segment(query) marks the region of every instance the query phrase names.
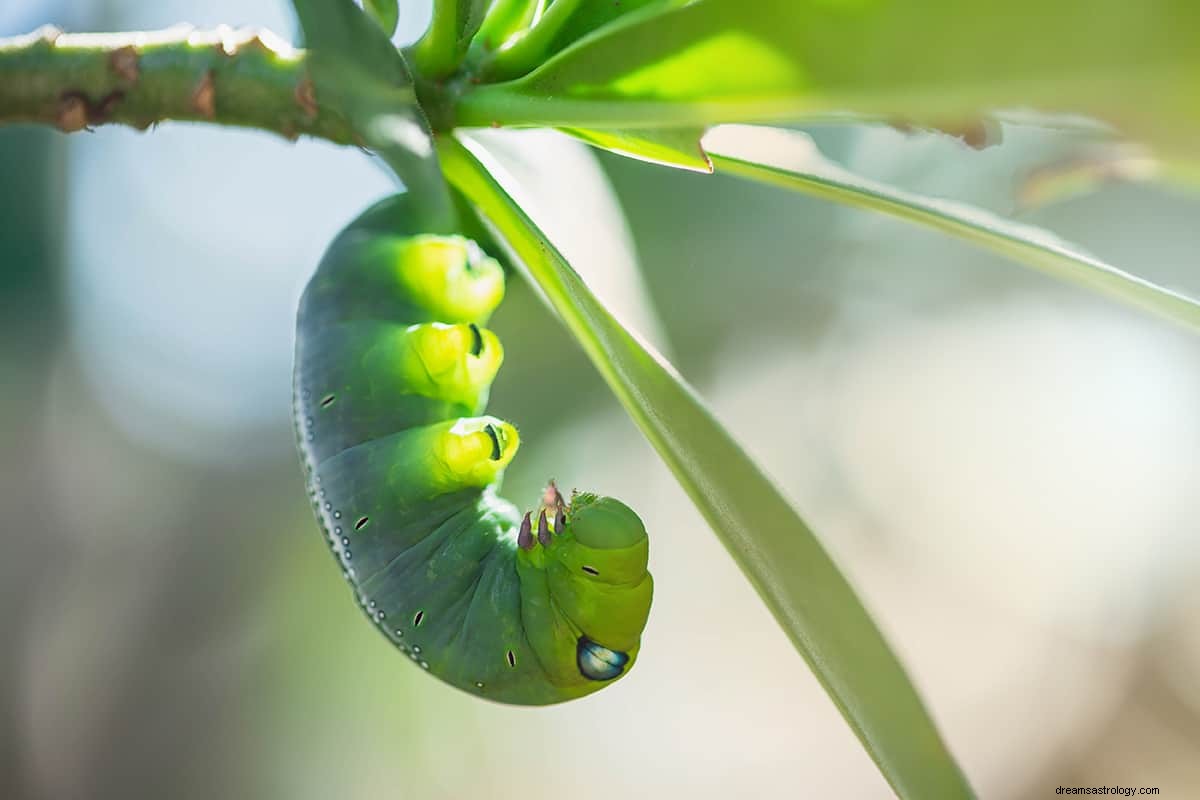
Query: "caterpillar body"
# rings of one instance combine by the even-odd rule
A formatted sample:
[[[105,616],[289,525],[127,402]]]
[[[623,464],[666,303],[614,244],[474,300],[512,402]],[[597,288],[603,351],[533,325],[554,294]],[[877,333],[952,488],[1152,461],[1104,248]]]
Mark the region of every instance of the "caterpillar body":
[[[459,689],[496,701],[527,705],[547,705],[587,695],[624,676],[635,662],[652,597],[646,530],[636,514],[616,499],[576,493],[568,504],[551,483],[537,512],[523,515],[496,490],[519,445],[518,430],[508,423],[483,414],[491,384],[504,357],[498,338],[484,326],[504,295],[504,270],[471,239],[410,231],[404,195],[370,208],[334,239],[305,290],[298,310],[294,388],[295,422],[311,500],[334,553],[361,606],[385,636],[420,667]]]

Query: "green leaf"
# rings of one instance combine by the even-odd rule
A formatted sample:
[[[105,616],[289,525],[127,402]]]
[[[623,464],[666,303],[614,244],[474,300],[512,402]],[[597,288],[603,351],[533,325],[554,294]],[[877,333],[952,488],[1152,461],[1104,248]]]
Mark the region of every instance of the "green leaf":
[[[566,128],[562,131],[587,143],[618,154],[652,163],[708,174],[714,170],[700,143],[703,129],[667,129],[603,130]]]
[[[966,3],[956,0],[759,0],[749,10],[744,0],[699,0],[659,13],[627,16],[570,46],[525,77],[508,83],[477,87],[461,98],[457,116],[462,125],[538,125],[575,128],[610,128],[702,126],[724,122],[786,121],[844,112],[951,126],[988,109],[1020,106],[1090,114],[1116,123],[1123,131],[1172,149],[1195,153],[1200,144],[1200,52],[1195,35],[1200,29],[1200,5],[1192,0],[1075,0]]]
[[[628,326],[656,346],[666,347],[667,343],[659,313],[649,293],[630,230],[617,195],[590,147],[546,128],[522,131],[473,131],[469,136],[522,187],[521,203],[526,214],[552,239],[593,291]]]
[[[364,8],[379,24],[385,33],[390,37],[394,35],[399,21],[399,13],[398,0],[364,0]]]
[[[581,0],[579,7],[570,20],[555,36],[546,52],[547,56],[552,55],[578,40],[620,19],[631,17],[637,12],[641,18],[687,4],[688,0],[609,0]],[[643,12],[642,8],[649,8],[649,12]]]
[[[878,211],[927,226],[972,243],[1039,270],[1055,278],[1084,287],[1194,329],[1200,329],[1200,302],[1118,269],[1087,254],[1043,229],[1009,220],[969,205],[912,193],[858,176],[824,158],[807,135],[794,131],[729,124],[712,130],[703,141],[717,172],[726,172],[831,200]]]
[[[366,146],[377,152],[407,186],[430,231],[455,229],[456,213],[433,148],[429,127],[417,103],[406,62],[381,28],[350,0],[293,0],[309,52],[309,68],[317,96],[343,112]]]
[[[334,70],[357,74],[359,78],[379,87],[410,87],[411,80],[403,59],[390,40],[351,0],[292,0],[298,16],[311,63],[316,65],[315,81],[328,83],[333,90],[345,93],[346,88],[339,85],[339,79],[329,79],[324,73]]]
[[[484,66],[483,73],[487,83],[510,79],[524,75],[576,40],[619,19],[644,19],[666,10],[683,5],[688,0],[552,0],[541,13],[528,20],[528,27],[511,38]]]
[[[946,748],[908,677],[847,581],[803,520],[673,368],[659,355],[636,339],[611,315],[475,154],[453,139],[439,137],[438,148],[449,177],[506,241],[635,422],[660,454],[731,553],[897,793],[904,798],[951,800],[972,797],[970,788]]]
[[[515,34],[531,25],[542,5],[543,0],[494,0],[489,8],[479,29],[475,44],[484,53],[496,50]]]
[[[492,0],[434,0],[430,27],[418,42],[414,44],[412,54],[423,75],[436,78],[450,75],[461,63],[475,34],[479,31]]]

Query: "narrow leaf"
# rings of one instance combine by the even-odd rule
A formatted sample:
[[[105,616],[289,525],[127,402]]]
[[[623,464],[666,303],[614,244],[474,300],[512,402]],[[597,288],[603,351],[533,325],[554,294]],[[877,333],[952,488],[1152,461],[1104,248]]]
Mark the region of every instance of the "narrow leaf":
[[[470,42],[482,25],[491,0],[458,0],[458,26],[456,32],[456,45],[460,57],[465,53]]]
[[[1191,0],[1150,0],[1132,5],[1125,0],[1014,0],[981,4],[947,0],[838,0],[757,0],[750,9],[743,0],[696,0],[658,13],[629,15],[574,43],[528,75],[510,83],[478,87],[460,99],[459,120],[463,125],[542,125],[560,127],[666,127],[738,122],[784,121],[839,112],[903,119],[926,125],[955,124],[990,109],[1016,107],[1089,114],[1111,121],[1124,131],[1172,150],[1194,153],[1200,148],[1195,132],[1200,126],[1200,50],[1194,39],[1200,27],[1200,5]]]
[[[443,136],[437,144],[450,180],[477,207],[519,259],[634,420],[659,453],[731,553],[900,797],[947,800],[972,797],[971,790],[946,748],[906,674],[854,592],[812,532],[768,478],[707,409],[694,391],[661,356],[635,338],[611,315],[489,170],[464,145]]]
[[[398,0],[364,0],[364,7],[379,24],[385,33],[390,37],[394,35],[399,21],[399,13]]]
[[[412,83],[402,57],[387,37],[351,0],[292,0],[312,59],[320,64],[318,72],[334,67],[361,73],[361,78],[382,86],[407,87]]]
[[[825,159],[808,136],[800,132],[749,126],[731,125],[718,127],[707,134],[703,142],[717,170],[859,207],[875,210],[927,226],[972,243],[1067,282],[1074,283],[1194,329],[1200,329],[1200,302],[1121,270],[1095,258],[1041,228],[1008,220],[970,205],[916,194],[861,177]]]
[[[648,162],[707,174],[714,170],[700,143],[703,129],[666,129],[604,130],[567,128],[562,131],[587,143],[625,156]]]
[[[486,72],[490,83],[498,79],[515,78],[528,73],[551,56],[587,35],[619,20],[642,19],[684,4],[689,0],[554,0],[537,20],[535,25],[498,54]]]
[[[528,28],[536,16],[538,9],[542,7],[544,0],[493,0],[483,20],[474,44],[481,52],[489,53],[498,49],[511,37],[521,31]]]
[[[424,75],[436,78],[444,77],[452,73],[463,60],[471,40],[484,22],[491,0],[434,0],[430,27],[412,47],[412,56]]]
[[[621,0],[617,3],[613,0],[582,0],[579,8],[568,23],[558,33],[546,54],[552,55],[586,36],[607,26],[620,19],[629,17],[638,12],[640,18],[683,5],[690,0]],[[649,11],[643,12],[644,7]]]

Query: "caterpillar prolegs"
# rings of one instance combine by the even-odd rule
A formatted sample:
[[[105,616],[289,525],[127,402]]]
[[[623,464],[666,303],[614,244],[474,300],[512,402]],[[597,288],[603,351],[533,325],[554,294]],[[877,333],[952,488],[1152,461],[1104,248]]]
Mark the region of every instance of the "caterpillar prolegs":
[[[504,471],[519,446],[518,430],[508,423],[482,414],[503,353],[499,340],[484,326],[504,295],[504,271],[471,240],[460,235],[431,235],[410,230],[404,195],[370,208],[334,239],[304,292],[298,312],[294,392],[296,426],[311,498],[335,555],[358,600],[377,627],[421,668],[464,691],[500,702],[534,705],[552,704],[592,693],[627,673],[636,659],[652,596],[646,529],[636,514],[616,499],[576,493],[568,504],[551,483],[537,513],[522,513],[496,493]]]

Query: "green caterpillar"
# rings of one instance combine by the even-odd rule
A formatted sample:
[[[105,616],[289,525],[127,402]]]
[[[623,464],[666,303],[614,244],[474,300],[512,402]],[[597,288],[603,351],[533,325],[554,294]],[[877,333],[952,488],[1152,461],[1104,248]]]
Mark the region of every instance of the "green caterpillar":
[[[646,529],[636,514],[616,499],[577,493],[568,505],[551,482],[536,520],[496,494],[503,472],[519,446],[518,432],[511,424],[482,414],[504,351],[495,335],[483,327],[504,296],[504,271],[470,239],[409,231],[407,200],[401,195],[370,208],[333,241],[304,292],[298,312],[294,392],[295,421],[311,499],[334,552],[361,605],[379,629],[420,667],[455,687],[495,701],[531,705],[551,704],[590,694],[626,674],[636,660],[652,597]]]

